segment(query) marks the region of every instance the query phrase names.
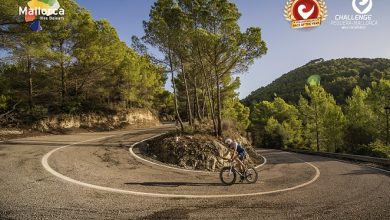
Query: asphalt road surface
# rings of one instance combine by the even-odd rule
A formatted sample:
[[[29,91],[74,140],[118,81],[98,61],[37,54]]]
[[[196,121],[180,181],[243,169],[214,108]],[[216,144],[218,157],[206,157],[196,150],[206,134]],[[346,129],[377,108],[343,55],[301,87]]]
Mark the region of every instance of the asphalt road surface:
[[[150,163],[139,159],[130,154],[128,148],[134,143],[172,129],[169,124],[160,127],[122,131],[34,137],[8,141],[0,144],[0,219],[185,219],[189,218],[200,219],[390,219],[390,173],[355,164],[322,157],[271,150],[260,150],[259,152],[268,161],[258,169],[260,180],[254,184],[236,184],[230,187],[221,185],[217,173],[199,173],[168,168]]]

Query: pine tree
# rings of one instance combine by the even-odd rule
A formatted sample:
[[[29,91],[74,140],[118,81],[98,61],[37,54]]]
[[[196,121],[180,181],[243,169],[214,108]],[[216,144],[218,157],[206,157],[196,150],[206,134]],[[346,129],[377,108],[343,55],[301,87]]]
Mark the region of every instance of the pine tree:
[[[317,151],[323,150],[332,151],[336,151],[338,147],[341,147],[343,135],[343,130],[345,119],[340,107],[336,103],[333,97],[329,94],[319,85],[305,86],[307,98],[301,97],[299,101],[299,107],[300,115],[305,126],[307,139],[313,141]]]

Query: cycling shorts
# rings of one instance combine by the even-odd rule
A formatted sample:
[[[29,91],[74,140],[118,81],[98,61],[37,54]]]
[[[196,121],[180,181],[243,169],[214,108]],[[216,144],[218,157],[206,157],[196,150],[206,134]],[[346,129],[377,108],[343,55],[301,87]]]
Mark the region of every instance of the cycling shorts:
[[[246,156],[246,152],[245,151],[242,151],[238,152],[238,157],[242,162],[244,160]]]

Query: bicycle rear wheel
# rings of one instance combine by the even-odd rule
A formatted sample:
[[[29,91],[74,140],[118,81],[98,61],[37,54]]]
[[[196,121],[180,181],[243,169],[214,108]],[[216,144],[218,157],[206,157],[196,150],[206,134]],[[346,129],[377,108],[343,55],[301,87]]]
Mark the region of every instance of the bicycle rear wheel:
[[[236,179],[236,171],[235,173],[232,169],[231,171],[231,167],[224,167],[220,172],[220,179],[223,184],[227,185],[231,185],[235,183]]]
[[[249,167],[246,172],[246,179],[248,183],[255,183],[258,179],[258,174],[254,167]]]

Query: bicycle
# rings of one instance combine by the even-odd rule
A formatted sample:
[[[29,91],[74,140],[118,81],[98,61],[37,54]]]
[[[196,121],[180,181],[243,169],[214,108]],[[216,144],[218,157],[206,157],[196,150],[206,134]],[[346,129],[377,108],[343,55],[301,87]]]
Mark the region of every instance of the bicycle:
[[[228,185],[233,185],[235,182],[237,177],[237,173],[239,175],[242,181],[245,180],[249,183],[255,183],[258,179],[258,174],[254,167],[251,166],[246,169],[246,172],[242,173],[238,170],[236,169],[235,164],[236,166],[236,161],[230,161],[228,166],[223,167],[220,172],[220,179],[223,184]]]

